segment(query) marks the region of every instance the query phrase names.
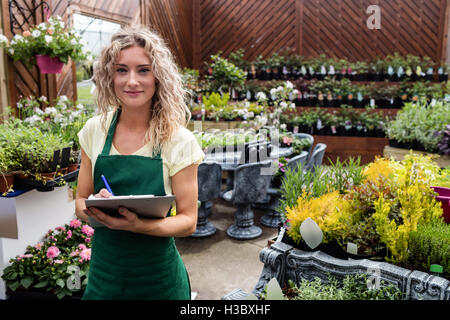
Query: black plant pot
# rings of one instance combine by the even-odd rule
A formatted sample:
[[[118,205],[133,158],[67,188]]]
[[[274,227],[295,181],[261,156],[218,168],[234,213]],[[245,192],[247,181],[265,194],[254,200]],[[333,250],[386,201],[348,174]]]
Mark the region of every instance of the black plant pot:
[[[414,150],[426,152],[425,147],[423,143],[417,140],[414,140],[413,143],[413,148]]]
[[[448,81],[448,74],[440,74],[438,78],[439,80],[439,82],[444,82]]]
[[[384,130],[380,128],[376,128],[375,131],[375,136],[378,137],[384,138],[385,136]]]
[[[399,146],[399,144],[397,140],[395,139],[389,139],[388,142],[389,146],[394,148],[398,148]]]
[[[407,149],[410,150],[408,149],[413,149],[413,142],[411,141],[407,142],[399,142],[399,148]]]

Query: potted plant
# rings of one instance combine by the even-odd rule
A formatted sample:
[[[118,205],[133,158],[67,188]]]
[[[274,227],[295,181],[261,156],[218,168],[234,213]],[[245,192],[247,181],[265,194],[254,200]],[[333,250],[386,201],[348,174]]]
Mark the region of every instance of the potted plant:
[[[80,299],[86,287],[91,253],[91,241],[95,230],[87,224],[75,218],[68,224],[52,229],[44,236],[43,241],[27,247],[25,253],[10,260],[10,265],[5,268],[2,273],[2,278],[5,282],[11,297],[17,299],[35,298],[48,299],[68,299],[73,298]],[[74,272],[78,273],[79,279],[75,279]]]
[[[13,186],[14,184],[14,179],[15,171],[19,169],[20,166],[13,154],[12,150],[10,150],[6,144],[1,144],[0,147],[0,195],[6,196],[9,192],[14,192]]]
[[[3,39],[0,43],[1,46],[7,49],[8,55],[15,61],[22,60],[30,69],[37,63],[41,73],[60,73],[64,64],[68,63],[69,57],[74,61],[81,61],[90,57],[90,53],[83,48],[81,36],[70,29],[66,29],[64,23],[59,16],[56,17],[50,17],[47,22],[43,22],[40,24],[22,32],[22,35],[16,34],[9,43]]]
[[[448,80],[448,74],[450,69],[450,65],[445,63],[440,66],[438,70],[438,80],[441,82],[447,82]]]

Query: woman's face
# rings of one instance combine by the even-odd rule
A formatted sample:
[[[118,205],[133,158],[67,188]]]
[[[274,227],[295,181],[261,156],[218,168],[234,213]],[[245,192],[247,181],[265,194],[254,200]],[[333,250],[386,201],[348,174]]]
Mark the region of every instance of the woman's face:
[[[115,65],[113,78],[115,94],[119,99],[121,101],[122,107],[134,108],[143,107],[150,107],[153,96],[155,93],[155,80],[156,80],[151,68],[151,62],[144,49],[138,46],[134,46],[121,50]]]

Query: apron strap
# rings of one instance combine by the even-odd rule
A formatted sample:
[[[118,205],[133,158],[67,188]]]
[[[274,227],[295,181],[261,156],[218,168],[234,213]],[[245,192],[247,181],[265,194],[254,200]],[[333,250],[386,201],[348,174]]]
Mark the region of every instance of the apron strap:
[[[110,153],[113,138],[117,122],[121,112],[121,108],[117,108],[119,109],[114,113],[113,118],[110,125],[102,152],[100,153],[103,155],[109,155]],[[161,159],[161,153],[160,151],[155,155],[154,154],[153,159]]]
[[[118,118],[120,114],[121,110],[121,108],[120,108],[114,113],[113,118],[108,131],[104,146],[102,151],[101,154],[105,155],[109,155],[115,130]]]

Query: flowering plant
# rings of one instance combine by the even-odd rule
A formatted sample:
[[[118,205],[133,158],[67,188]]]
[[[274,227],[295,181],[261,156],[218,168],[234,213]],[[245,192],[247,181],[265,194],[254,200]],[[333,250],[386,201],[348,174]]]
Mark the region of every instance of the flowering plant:
[[[30,67],[34,66],[36,62],[35,55],[47,55],[51,57],[58,57],[60,61],[66,64],[69,58],[75,61],[79,61],[90,58],[90,54],[87,50],[83,49],[83,44],[80,35],[70,29],[66,29],[61,17],[50,17],[47,22],[44,22],[27,30],[23,31],[22,35],[16,34],[8,44],[8,40],[4,35],[0,35],[0,46],[7,49],[8,55],[16,61],[20,60]]]
[[[9,289],[14,291],[20,288],[23,290],[37,289],[37,291],[50,292],[54,294],[60,299],[66,296],[79,295],[83,292],[87,284],[87,278],[91,253],[91,240],[95,229],[75,218],[68,224],[56,228],[47,232],[42,241],[32,246],[28,246],[25,253],[10,260],[10,265],[4,269],[2,277]],[[77,274],[74,275],[74,269]],[[75,278],[79,275],[79,279]]]

